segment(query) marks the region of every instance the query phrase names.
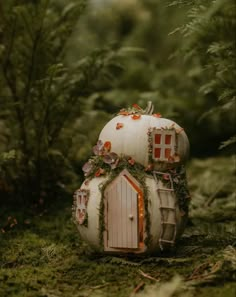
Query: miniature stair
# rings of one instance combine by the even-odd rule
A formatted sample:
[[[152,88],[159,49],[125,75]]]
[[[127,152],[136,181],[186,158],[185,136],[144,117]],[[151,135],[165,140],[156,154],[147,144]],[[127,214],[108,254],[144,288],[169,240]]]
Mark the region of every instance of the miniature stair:
[[[154,171],[153,174],[157,187],[157,196],[159,200],[159,206],[161,217],[161,229],[159,241],[159,245],[162,250],[163,248],[163,244],[167,244],[174,245],[176,237],[176,224],[177,226],[176,219],[176,201],[174,193],[173,182],[170,174],[156,171]],[[160,179],[157,177],[164,174],[169,177],[170,184],[170,188],[166,188],[160,187]],[[173,226],[173,232],[172,236],[168,236],[168,232],[166,233],[170,228],[169,227],[169,226]]]

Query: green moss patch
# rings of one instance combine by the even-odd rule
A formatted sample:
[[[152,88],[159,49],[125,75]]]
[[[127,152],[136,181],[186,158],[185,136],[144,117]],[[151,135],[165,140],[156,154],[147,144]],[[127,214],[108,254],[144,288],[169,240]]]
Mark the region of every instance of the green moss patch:
[[[136,296],[149,297],[148,293],[151,289],[154,296],[161,295],[166,285],[170,288],[174,286],[175,292],[173,296],[181,297],[185,295],[195,297],[201,296],[230,297],[235,297],[235,244],[236,240],[235,231],[235,214],[233,193],[236,189],[233,185],[234,175],[234,166],[231,158],[214,158],[205,160],[193,160],[190,164],[187,171],[192,201],[189,210],[190,221],[182,237],[172,251],[150,256],[130,256],[118,255],[114,257],[110,255],[94,253],[80,238],[71,218],[71,200],[66,201],[64,205],[54,204],[52,209],[40,216],[28,217],[30,223],[24,224],[20,217],[25,217],[22,210],[15,211],[14,216],[17,220],[18,224],[0,235],[0,297],[53,297],[85,297],[89,296],[120,297],[130,296],[138,286],[143,285],[144,291],[140,290]],[[222,179],[226,182],[225,186],[212,198],[215,189],[208,186]],[[0,218],[12,213],[11,209],[0,209]],[[176,274],[182,278],[181,282],[175,281]],[[204,206],[208,201],[212,201],[209,206]]]

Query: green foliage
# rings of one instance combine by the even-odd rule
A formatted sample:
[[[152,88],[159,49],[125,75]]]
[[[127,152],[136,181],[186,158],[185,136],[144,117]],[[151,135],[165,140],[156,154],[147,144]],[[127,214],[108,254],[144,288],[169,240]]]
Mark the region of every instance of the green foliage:
[[[192,155],[210,155],[215,153],[219,144],[229,137],[231,138],[222,143],[222,148],[235,141],[235,137],[231,137],[235,131],[235,118],[232,111],[235,105],[235,48],[234,41],[235,21],[234,2],[230,1],[171,1],[142,0],[89,2],[85,10],[86,0],[59,0],[21,1],[11,0],[0,4],[0,60],[1,64],[0,81],[0,153],[15,150],[16,158],[1,165],[1,184],[8,184],[8,191],[4,195],[10,191],[16,199],[38,199],[45,194],[54,196],[55,192],[74,189],[73,181],[78,185],[81,165],[88,157],[102,127],[116,111],[134,103],[145,106],[147,101],[152,100],[156,106],[155,112],[160,112],[165,117],[170,117],[184,127],[190,139]]]
[[[70,1],[69,5],[63,2],[41,0],[36,2],[22,1],[11,1],[7,3],[1,4],[1,21],[0,25],[2,37],[0,47],[0,56],[1,66],[0,79],[1,95],[0,104],[1,110],[0,115],[1,123],[8,128],[8,137],[4,136],[4,131],[0,130],[1,137],[5,143],[5,147],[15,150],[17,157],[17,162],[8,166],[4,160],[5,156],[1,157],[5,165],[1,167],[1,180],[7,175],[12,188],[12,194],[17,194],[13,200],[38,200],[43,196],[53,194],[58,191],[64,191],[64,184],[73,183],[76,179],[68,157],[74,130],[69,128],[80,114],[86,102],[86,98],[98,88],[98,78],[102,80],[111,77],[111,67],[116,68],[115,58],[119,49],[106,48],[95,50],[72,65],[68,65],[67,60],[69,39],[76,25],[86,2],[82,0]]]
[[[170,117],[184,127],[190,139],[192,155],[209,155],[218,153],[219,143],[231,136],[234,132],[235,121],[233,113],[229,111],[229,105],[224,105],[225,101],[217,101],[222,91],[220,86],[212,92],[203,91],[202,86],[215,79],[215,63],[219,62],[228,69],[227,73],[221,73],[221,79],[217,79],[219,83],[224,81],[224,74],[233,82],[234,72],[229,71],[236,62],[230,63],[229,57],[218,56],[217,61],[208,58],[215,55],[209,53],[214,50],[210,46],[221,37],[217,37],[220,24],[214,29],[214,24],[209,29],[205,20],[201,20],[205,12],[209,16],[212,12],[213,1],[195,1],[171,1],[141,0],[130,0],[128,1],[103,1],[98,4],[91,5],[87,13],[82,19],[81,26],[77,28],[76,34],[80,37],[74,39],[72,51],[76,52],[80,49],[85,52],[89,52],[94,47],[115,42],[119,45],[142,48],[138,56],[129,56],[123,65],[124,71],[118,75],[112,89],[108,88],[98,92],[93,105],[96,109],[109,107],[113,111],[136,103],[144,107],[150,99],[155,105],[155,111],[161,113],[165,117]],[[226,26],[221,28],[223,38],[233,44],[235,39],[233,35],[233,24],[235,17],[232,12],[232,26]],[[194,20],[195,27],[201,24],[202,39],[197,41],[198,28],[187,35],[186,31],[193,27],[190,23]],[[206,112],[216,107],[217,112],[211,111],[211,116],[206,117]],[[202,2],[206,12],[201,11],[200,6]],[[209,41],[208,34],[213,38],[213,42]],[[70,58],[73,62],[73,54]],[[225,112],[219,113],[219,109]],[[211,66],[207,68],[208,62]],[[171,34],[174,30],[176,34]],[[225,124],[222,128],[223,120]],[[209,46],[210,52],[207,52]]]
[[[235,37],[236,23],[236,4],[234,0],[212,0],[210,1],[192,1],[192,5],[187,14],[189,19],[187,23],[177,29],[184,35],[184,41],[182,47],[185,57],[188,62],[192,61],[201,67],[198,75],[201,81],[201,86],[199,90],[206,98],[206,100],[211,100],[215,103],[209,106],[210,110],[204,112],[201,118],[208,116],[218,118],[218,122],[227,120],[226,125],[235,125],[236,91],[235,81],[236,77],[236,41]],[[224,142],[221,148],[225,147],[231,144],[235,143],[235,136],[228,141]],[[183,4],[183,1],[174,1],[171,5]]]

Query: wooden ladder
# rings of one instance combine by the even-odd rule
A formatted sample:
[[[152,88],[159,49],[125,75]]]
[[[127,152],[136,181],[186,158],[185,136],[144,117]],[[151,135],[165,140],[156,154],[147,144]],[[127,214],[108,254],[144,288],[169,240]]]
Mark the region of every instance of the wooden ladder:
[[[174,245],[175,243],[177,229],[176,231],[177,224],[176,213],[176,199],[174,193],[173,181],[171,175],[172,174],[155,171],[153,171],[153,175],[156,182],[157,187],[156,192],[157,190],[157,196],[159,200],[159,206],[161,217],[161,229],[159,241],[159,245],[162,250],[163,250],[163,243],[166,244]],[[160,187],[160,180],[157,176],[163,175],[168,176],[168,178],[170,182],[170,188],[168,188]],[[172,233],[173,232],[172,236],[168,236],[168,238],[166,238],[166,231],[171,228],[168,227],[171,226],[173,227]],[[163,187],[162,183],[161,184]]]

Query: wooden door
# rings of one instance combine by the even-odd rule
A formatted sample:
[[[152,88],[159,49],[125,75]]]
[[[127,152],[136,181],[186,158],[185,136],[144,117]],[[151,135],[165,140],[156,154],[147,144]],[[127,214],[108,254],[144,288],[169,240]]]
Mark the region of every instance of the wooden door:
[[[121,248],[136,249],[139,247],[138,228],[138,193],[125,176],[121,175],[121,176],[109,186],[105,192],[106,200],[106,218],[107,240],[107,248]]]

